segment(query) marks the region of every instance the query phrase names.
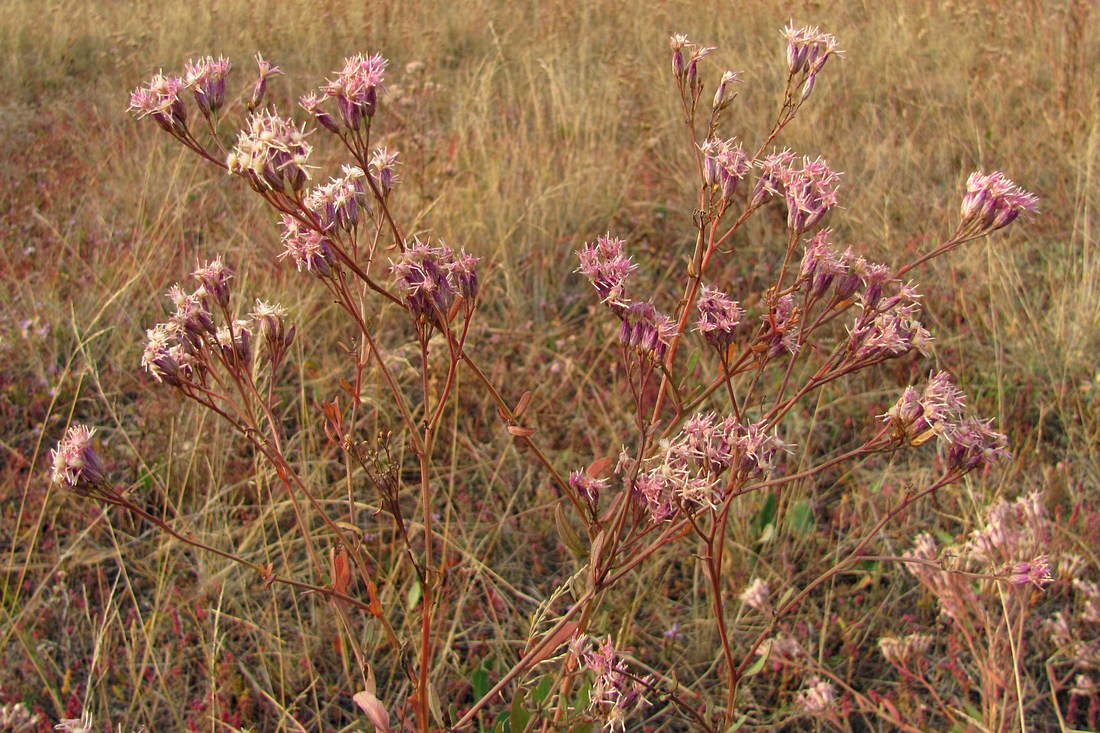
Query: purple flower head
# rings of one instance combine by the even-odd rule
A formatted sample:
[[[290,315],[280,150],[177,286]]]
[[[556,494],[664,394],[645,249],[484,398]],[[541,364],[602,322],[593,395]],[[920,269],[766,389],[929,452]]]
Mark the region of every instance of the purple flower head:
[[[307,164],[312,148],[307,141],[304,126],[300,129],[287,120],[272,112],[258,112],[250,115],[243,130],[239,133],[236,147],[228,154],[226,163],[228,171],[239,175],[246,179],[255,190],[262,193],[272,190],[283,193],[300,192],[308,179]]]
[[[1030,584],[1040,589],[1053,582],[1054,578],[1052,574],[1048,556],[1042,554],[1030,561],[1017,563],[1011,568],[1010,581],[1013,585],[1021,586]]]
[[[838,48],[837,39],[832,35],[823,33],[816,27],[794,28],[793,21],[782,31],[787,40],[787,59],[789,74],[791,78],[804,73],[800,101],[805,101],[812,91],[816,77],[831,55],[844,53]]]
[[[313,188],[305,198],[306,207],[316,215],[322,230],[327,232],[333,228],[339,228],[350,232],[357,226],[363,211],[369,216],[373,214],[363,183],[365,175],[361,168],[353,166],[342,166],[343,177],[329,179],[329,183]]]
[[[670,317],[661,313],[649,302],[632,303],[623,310],[620,340],[623,346],[655,361],[662,360],[675,333],[675,324]]]
[[[319,123],[327,130],[334,133],[339,133],[340,129],[338,124],[334,118],[326,111],[320,107],[322,99],[318,98],[316,92],[312,92],[301,96],[299,100],[299,105]]]
[[[459,293],[467,303],[473,303],[477,298],[480,286],[476,266],[480,259],[463,251],[455,256],[449,266],[449,275]]]
[[[829,241],[831,233],[827,228],[816,233],[810,240],[806,248],[801,264],[799,278],[811,298],[818,298],[823,296],[835,279],[847,272],[847,266],[835,252]]]
[[[254,111],[260,108],[266,95],[267,81],[269,77],[283,74],[282,70],[264,59],[260,53],[257,53],[254,58],[257,64],[258,70],[258,77],[253,89],[253,92],[249,102],[246,106],[249,111]]]
[[[697,329],[709,345],[724,352],[733,341],[736,328],[745,314],[744,310],[734,301],[720,291],[704,285],[697,301],[698,316]]]
[[[80,494],[89,495],[96,489],[107,485],[103,464],[94,448],[92,439],[95,429],[79,424],[70,427],[65,436],[51,453],[53,466],[52,482],[64,485]]]
[[[947,459],[949,467],[966,472],[979,467],[1009,458],[1008,442],[1006,436],[993,430],[991,420],[984,421],[974,418],[968,418],[946,431],[943,438],[948,442]]]
[[[410,311],[416,318],[425,320],[435,326],[442,327],[459,290],[455,281],[456,261],[455,252],[445,245],[433,246],[416,238],[402,253],[399,259],[390,268],[399,289],[403,292]]]
[[[699,147],[704,156],[704,175],[707,186],[718,191],[724,201],[732,201],[738,182],[743,179],[751,166],[751,158],[744,152],[741,143],[735,143],[733,139],[723,141],[713,137]]]
[[[208,296],[224,310],[228,307],[230,292],[228,281],[233,277],[232,270],[226,266],[219,255],[192,274],[200,282],[202,295]]]
[[[969,176],[961,210],[962,218],[959,228],[959,234],[972,237],[987,234],[1006,226],[1016,219],[1021,213],[1034,214],[1038,212],[1038,197],[1022,189],[998,171],[985,175],[978,171]]]
[[[609,482],[607,478],[595,478],[591,476],[584,470],[578,470],[570,473],[568,481],[570,487],[590,505],[594,506],[597,504],[601,491],[607,488]]]
[[[774,305],[762,318],[769,330],[762,336],[762,341],[767,347],[767,358],[773,358],[784,352],[795,354],[800,350],[799,335],[801,320],[801,313],[792,294],[787,294],[778,299]]]
[[[186,348],[181,342],[182,330],[176,323],[161,323],[147,331],[147,342],[142,359],[142,367],[158,381],[173,387],[180,388],[189,383],[196,371],[202,373],[201,362],[197,362],[193,351]]]
[[[396,171],[398,151],[390,151],[387,147],[377,148],[372,156],[369,165],[370,172],[382,195],[386,196],[400,180]]]
[[[232,66],[231,62],[220,55],[216,61],[211,55],[187,62],[185,66],[185,83],[191,89],[201,113],[206,117],[217,113],[224,103],[225,89],[225,79]]]
[[[840,174],[833,172],[823,158],[818,158],[812,161],[806,156],[801,169],[788,168],[779,170],[788,209],[788,227],[797,234],[802,234],[817,224],[838,202],[836,192]]]
[[[349,130],[360,130],[364,116],[368,121],[375,115],[378,90],[383,89],[384,71],[388,61],[379,54],[369,55],[357,54],[344,60],[346,65],[321,90],[325,97],[335,99],[340,118]]]
[[[738,72],[730,71],[726,71],[723,75],[716,89],[712,104],[712,109],[715,113],[720,112],[726,108],[733,100],[737,95],[732,89],[732,84],[745,83]]]
[[[180,94],[188,86],[180,76],[168,76],[158,73],[144,87],[136,89],[131,93],[129,111],[139,119],[150,117],[165,130],[175,135],[181,135],[187,131],[186,108]]]
[[[252,358],[252,352],[251,348],[253,323],[249,320],[235,320],[231,327],[227,325],[218,328],[215,339],[223,360],[231,369],[246,372],[251,368]]]
[[[626,716],[650,704],[643,696],[647,684],[653,684],[650,678],[639,680],[629,673],[627,666],[615,649],[610,637],[596,646],[588,636],[572,640],[570,647],[577,656],[581,666],[593,675],[593,681],[589,696],[589,710],[597,713],[605,720],[605,729],[625,731],[625,720]]]
[[[785,150],[767,155],[757,164],[761,172],[756,184],[750,204],[750,208],[755,208],[763,204],[769,197],[781,195],[783,190],[784,183],[790,176],[795,156],[791,151]]]
[[[627,278],[638,268],[624,252],[624,240],[612,237],[608,234],[598,238],[595,244],[586,243],[582,249],[576,252],[581,265],[576,271],[586,276],[595,288],[602,302],[607,304],[615,314],[621,315],[630,302],[625,295]]]
[[[257,299],[254,309],[249,315],[252,321],[254,330],[263,340],[265,348],[265,354],[272,363],[279,363],[293,342],[296,332],[294,325],[287,328],[285,324],[286,310],[277,304],[270,304]]]
[[[947,372],[941,371],[931,376],[923,391],[919,393],[914,387],[907,387],[898,402],[880,417],[892,424],[896,435],[915,445],[920,445],[935,435],[939,435],[961,418],[965,408],[965,397],[955,384]]]
[[[203,288],[189,294],[184,292],[178,285],[173,285],[168,291],[167,296],[174,304],[176,308],[175,312],[170,319],[170,323],[176,325],[189,343],[197,348],[207,335],[215,335],[216,329],[211,314],[203,297],[205,293]]]
[[[289,215],[283,215],[281,222],[283,232],[281,237],[285,249],[278,259],[290,258],[295,264],[299,272],[304,270],[312,272],[323,278],[329,276],[337,260],[328,237],[322,232],[304,225],[297,219]]]
[[[675,77],[678,81],[683,79],[686,70],[683,54],[683,49],[692,45],[686,35],[681,34],[677,34],[670,37],[669,44],[673,54],[673,72]]]

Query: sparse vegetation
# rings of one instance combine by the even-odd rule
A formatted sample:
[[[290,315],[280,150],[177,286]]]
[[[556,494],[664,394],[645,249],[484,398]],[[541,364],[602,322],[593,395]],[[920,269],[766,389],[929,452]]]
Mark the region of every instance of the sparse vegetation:
[[[1100,563],[1093,539],[1100,528],[1100,271],[1095,234],[1099,43],[1094,5],[876,3],[861,7],[583,3],[179,5],[19,3],[2,23],[0,142],[2,148],[0,372],[0,730],[132,730],[731,730],[1094,730],[1100,727]],[[205,116],[187,91],[188,133],[210,161],[124,113],[130,90],[208,54],[233,59],[223,110]],[[259,139],[310,145],[306,182],[286,160],[248,166],[241,156]],[[1040,197],[1042,214],[1003,230],[983,215],[986,191],[1026,217],[1036,202],[1001,178],[968,176],[999,169]],[[381,72],[375,52],[386,56],[385,93],[339,115],[333,104],[357,73]],[[238,138],[255,95],[256,52],[286,73],[269,75],[251,135]],[[321,215],[330,175],[361,209]],[[787,40],[820,55],[810,69],[784,56]],[[133,99],[134,112],[157,121],[156,99]],[[815,24],[841,39],[843,59],[825,35],[795,29]],[[322,101],[311,116],[297,102],[312,88]]]

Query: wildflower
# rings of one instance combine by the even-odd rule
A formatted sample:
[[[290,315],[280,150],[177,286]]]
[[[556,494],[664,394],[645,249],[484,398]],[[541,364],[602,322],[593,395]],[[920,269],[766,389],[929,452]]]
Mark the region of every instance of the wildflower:
[[[796,699],[797,703],[812,715],[820,714],[826,711],[836,699],[835,687],[829,682],[815,677],[810,680],[809,685],[800,692]]]
[[[608,478],[597,478],[590,476],[585,470],[578,470],[570,473],[568,481],[571,488],[588,503],[593,506],[597,504],[600,492],[608,486]]]
[[[432,246],[416,238],[402,253],[399,259],[390,268],[399,287],[405,294],[406,303],[414,316],[439,326],[449,313],[457,295],[461,295],[470,302],[476,297],[479,285],[474,266],[478,260],[463,251],[457,254],[447,245]]]
[[[254,309],[249,315],[253,322],[256,332],[263,338],[266,349],[266,354],[272,363],[279,363],[283,355],[292,343],[296,332],[295,326],[285,327],[284,322],[286,315],[286,310],[277,304],[269,304],[261,300],[257,299]]]
[[[840,175],[830,169],[826,161],[820,157],[812,161],[806,156],[801,169],[788,168],[779,170],[784,175],[781,179],[788,210],[788,227],[797,234],[802,234],[817,224],[838,202],[836,190]]]
[[[207,56],[194,61],[189,61],[185,66],[184,82],[191,89],[201,113],[206,117],[217,113],[224,103],[225,89],[225,79],[232,66],[229,60],[220,56],[216,61],[212,56]]]
[[[193,347],[199,348],[206,335],[214,335],[216,331],[211,314],[204,300],[202,289],[189,294],[184,292],[178,285],[172,285],[166,296],[173,301],[176,309],[169,322],[177,326],[179,331]]]
[[[96,430],[80,424],[70,427],[63,438],[51,453],[53,465],[52,478],[54,483],[63,484],[78,493],[88,495],[95,489],[108,485],[102,462],[94,448],[92,438]]]
[[[810,95],[813,89],[816,77],[831,55],[843,53],[839,50],[837,39],[832,35],[823,33],[816,27],[795,28],[792,21],[783,31],[787,41],[787,58],[789,74],[792,79],[800,74],[804,74],[800,96],[800,101],[805,101]]]
[[[638,268],[624,253],[625,241],[608,235],[598,237],[596,244],[586,243],[582,249],[576,252],[581,264],[576,271],[585,275],[595,288],[602,302],[607,304],[619,316],[630,302],[625,296],[627,278]]]
[[[724,352],[733,341],[734,331],[745,314],[738,304],[720,291],[704,285],[697,301],[698,314],[697,329],[708,344]]]
[[[7,704],[0,706],[0,731],[15,733],[27,733],[38,730],[40,718],[39,713],[32,713],[22,702],[18,702],[13,705]]]
[[[701,59],[714,50],[714,47],[696,47],[693,52],[686,69],[684,73],[685,85],[696,94],[701,90],[701,83],[698,79],[698,64]]]
[[[918,319],[919,307],[914,303],[899,303],[892,309],[874,316],[873,321],[867,322],[868,313],[865,309],[857,319],[857,323],[849,332],[848,350],[856,362],[863,363],[882,360],[903,355],[915,348],[922,353],[927,354],[927,349],[932,339],[928,331]]]
[[[932,636],[922,634],[911,634],[903,638],[883,636],[879,638],[878,643],[879,651],[888,662],[899,667],[906,667],[911,659],[923,657],[932,644]]]
[[[772,609],[769,597],[770,590],[768,583],[760,578],[755,578],[741,594],[740,599],[743,604],[762,614],[770,614]]]
[[[755,208],[763,204],[769,196],[777,196],[781,194],[783,182],[790,174],[795,155],[789,149],[780,152],[769,154],[756,164],[761,172],[756,184],[753,195],[750,201],[750,208]]]
[[[775,303],[761,319],[768,325],[768,330],[760,339],[766,347],[767,358],[774,358],[785,351],[791,354],[796,354],[800,350],[799,335],[799,326],[801,322],[801,311],[796,305],[793,295],[787,294],[778,299]]]
[[[336,79],[329,81],[322,89],[325,98],[336,98],[338,113],[345,126],[350,130],[359,130],[364,117],[369,120],[375,114],[378,90],[383,88],[384,71],[388,61],[379,54],[367,56],[359,54],[345,59],[344,68],[337,73]]]
[[[193,275],[201,284],[201,293],[212,298],[223,311],[228,308],[230,291],[227,281],[233,277],[232,271],[225,264],[219,256],[195,271]]]
[[[471,303],[475,301],[479,292],[480,283],[475,266],[480,259],[463,251],[456,255],[448,267],[450,276],[454,283],[456,288],[465,301]]]
[[[224,362],[232,369],[246,371],[250,368],[252,357],[251,345],[252,333],[252,321],[239,319],[234,321],[232,326],[222,326],[217,331],[215,340],[221,352]]]
[[[328,237],[320,231],[304,225],[293,216],[283,215],[281,222],[283,230],[281,238],[285,248],[279,259],[290,258],[295,264],[299,272],[303,270],[313,272],[322,278],[330,275],[332,266],[336,264],[336,257]]]
[[[943,435],[949,446],[947,452],[948,465],[953,469],[966,471],[1010,457],[1006,436],[991,429],[992,421],[970,418],[952,427]]]
[[[816,233],[810,240],[806,248],[800,267],[799,279],[804,285],[810,297],[817,298],[823,296],[835,279],[847,272],[847,266],[833,250],[829,244],[830,230],[824,229]]]
[[[685,71],[685,64],[683,56],[683,49],[691,45],[686,35],[681,34],[677,34],[670,37],[670,47],[673,53],[673,71],[674,75],[678,81],[683,79]]]
[[[581,637],[571,642],[570,646],[584,668],[593,674],[593,682],[589,697],[589,710],[596,710],[605,720],[605,730],[625,730],[625,719],[627,715],[650,704],[643,696],[646,686],[652,682],[649,677],[640,680],[631,675],[614,647],[610,637],[596,647],[588,637]]]
[[[201,362],[196,359],[194,352],[184,347],[180,341],[181,329],[177,324],[162,323],[147,331],[147,342],[142,359],[142,365],[156,380],[178,388],[190,382],[195,372],[202,370]]]
[[[1016,563],[1011,569],[1009,579],[1012,584],[1019,586],[1031,584],[1040,589],[1054,581],[1047,555],[1041,555],[1030,561]]]
[[[961,210],[961,220],[956,236],[970,238],[984,235],[1006,226],[1016,219],[1021,213],[1034,214],[1038,212],[1038,197],[1022,189],[998,171],[985,175],[978,171],[969,176]]]
[[[747,173],[751,165],[751,158],[744,152],[741,143],[734,144],[733,139],[723,141],[713,137],[699,147],[704,156],[704,176],[707,186],[718,191],[725,202],[732,201],[738,183]]]
[[[384,198],[400,180],[396,170],[398,151],[391,151],[385,147],[376,149],[369,163],[371,174]]]
[[[300,97],[299,104],[306,112],[316,119],[318,123],[331,132],[336,133],[340,132],[339,126],[335,120],[331,115],[320,107],[322,100],[317,96],[316,92],[311,92]]]
[[[307,208],[317,216],[321,231],[327,231],[335,227],[351,232],[358,224],[362,212],[372,215],[367,194],[363,185],[365,174],[361,168],[354,166],[342,166],[343,176],[330,178],[328,183],[311,189],[305,200]]]
[[[712,109],[714,113],[722,112],[733,100],[736,94],[732,92],[731,85],[737,83],[743,83],[739,73],[731,71],[726,71],[723,75],[716,89],[712,104]]]
[[[136,89],[131,93],[129,111],[139,119],[150,117],[168,132],[178,136],[186,134],[187,130],[186,115],[186,107],[179,94],[187,87],[187,83],[179,76],[166,76],[162,73],[157,73],[144,87]]]
[[[254,58],[258,67],[258,77],[253,89],[253,92],[249,102],[246,106],[249,111],[254,111],[262,105],[266,92],[268,78],[274,76],[283,74],[282,70],[264,59],[260,53],[257,53]]]
[[[258,112],[250,115],[243,130],[239,132],[237,144],[227,157],[226,165],[228,170],[245,178],[254,189],[262,193],[272,190],[283,193],[300,191],[309,177],[306,164],[312,149],[306,140],[304,125],[300,130],[287,120],[272,112]]]
[[[649,302],[638,302],[628,306],[623,310],[620,332],[620,343],[626,348],[634,351],[640,355],[656,361],[662,360],[670,344],[676,328],[674,321],[668,316],[661,313]]]
[[[953,424],[962,416],[965,405],[965,396],[956,386],[947,372],[941,371],[932,376],[920,395],[914,387],[907,387],[898,402],[880,417],[893,423],[895,434],[914,445],[920,445],[935,435],[942,434],[948,425]]]
[[[94,729],[94,721],[90,712],[85,711],[80,718],[60,720],[54,729],[63,733],[92,733]]]

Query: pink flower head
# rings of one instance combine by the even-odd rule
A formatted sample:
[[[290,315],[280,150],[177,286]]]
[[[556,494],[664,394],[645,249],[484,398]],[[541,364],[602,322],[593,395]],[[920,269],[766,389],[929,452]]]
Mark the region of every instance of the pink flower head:
[[[811,679],[809,685],[800,692],[797,697],[797,703],[812,715],[818,715],[825,712],[836,699],[836,690],[832,683],[815,677]]]
[[[180,76],[166,76],[162,73],[157,73],[144,87],[136,89],[131,93],[129,111],[139,119],[150,117],[165,130],[175,135],[183,134],[187,131],[186,108],[180,94],[188,85]]]
[[[771,603],[769,597],[770,591],[768,583],[760,578],[755,578],[740,595],[740,599],[744,605],[749,607],[762,614],[770,614],[772,610]]]
[[[369,198],[366,193],[363,181],[365,174],[362,169],[354,166],[343,166],[342,171],[344,176],[331,178],[327,184],[317,186],[310,191],[305,200],[306,205],[318,218],[321,230],[327,232],[335,227],[350,232],[358,225],[361,213],[365,212],[368,216],[372,215]]]
[[[184,79],[187,86],[191,89],[201,113],[205,116],[216,114],[224,103],[225,89],[225,79],[232,66],[230,61],[220,55],[216,61],[211,55],[187,62],[185,66],[185,72]]]
[[[782,193],[784,181],[790,176],[795,157],[791,151],[786,150],[769,154],[756,164],[761,172],[756,184],[750,204],[750,208],[755,208],[761,205],[771,196],[777,196]]]
[[[840,175],[830,169],[826,161],[820,157],[812,161],[806,156],[801,169],[787,168],[781,179],[788,209],[788,228],[800,235],[815,226],[838,201],[836,193]]]
[[[597,646],[586,636],[571,641],[570,647],[578,657],[581,666],[594,676],[589,698],[589,710],[599,713],[605,720],[605,729],[625,731],[625,717],[650,703],[643,697],[647,684],[652,684],[650,677],[640,680],[631,675],[625,663],[615,649],[610,637]]]
[[[1004,227],[1016,219],[1021,213],[1034,214],[1038,212],[1038,197],[1022,189],[998,171],[985,175],[980,172],[971,173],[967,182],[967,190],[962,203],[962,219],[958,232],[967,236],[980,236]]]
[[[723,200],[728,202],[732,200],[738,183],[744,178],[751,166],[751,158],[744,152],[741,143],[734,143],[733,139],[723,141],[713,137],[699,147],[704,156],[704,178],[707,186],[719,192]]]
[[[378,90],[383,88],[384,71],[388,61],[379,54],[369,55],[357,54],[344,60],[346,65],[337,74],[336,79],[329,81],[322,89],[325,98],[335,98],[341,120],[349,130],[359,130],[365,116],[368,120],[375,115]]]
[[[712,111],[719,112],[727,108],[737,94],[733,92],[733,84],[745,83],[738,72],[730,71],[725,71],[716,89],[712,104]]]
[[[881,417],[893,424],[895,433],[913,444],[923,443],[934,435],[942,434],[948,425],[955,423],[962,415],[965,408],[965,397],[955,384],[947,372],[941,371],[931,377],[922,394],[912,387],[907,387],[896,404]]]
[[[685,73],[685,63],[683,55],[683,49],[691,45],[687,36],[682,34],[676,34],[670,37],[669,44],[673,54],[673,72],[677,80],[681,80]]]
[[[578,470],[570,473],[568,482],[571,488],[588,503],[593,506],[597,504],[599,496],[602,490],[606,488],[609,482],[607,478],[596,478],[591,476],[584,470]]]
[[[399,177],[396,171],[398,151],[390,151],[386,146],[375,150],[369,163],[369,167],[371,174],[383,196],[387,195],[399,181]]]
[[[278,259],[290,258],[300,272],[304,270],[313,272],[320,277],[327,277],[337,260],[329,239],[324,232],[302,224],[299,220],[289,215],[283,215],[281,222],[283,230],[282,241],[285,249]]]
[[[236,146],[227,157],[227,169],[245,178],[254,189],[260,192],[274,191],[283,193],[300,192],[308,179],[307,164],[312,148],[306,140],[306,132],[304,126],[300,129],[287,120],[272,112],[257,112],[249,116],[244,129],[240,131]]]
[[[94,489],[103,487],[107,483],[102,462],[94,448],[92,438],[96,429],[77,424],[70,427],[65,436],[51,453],[53,465],[52,482],[64,485],[80,494],[90,495]]]
[[[249,111],[254,111],[260,107],[266,94],[267,81],[270,77],[283,74],[282,70],[264,59],[260,53],[257,53],[254,58],[257,64],[258,70],[258,77],[253,89],[253,92],[250,100],[246,106]]]
[[[705,341],[713,347],[724,350],[733,342],[734,331],[745,314],[744,310],[734,301],[720,291],[704,285],[697,301],[699,316],[696,329],[702,334]]]
[[[969,418],[945,431],[944,437],[948,444],[947,454],[948,464],[951,468],[966,471],[1001,460],[1009,458],[1008,442],[1006,436],[992,429],[992,421]]]
[[[228,308],[230,293],[228,282],[233,276],[232,270],[224,264],[223,260],[219,256],[194,272],[193,276],[200,282],[202,295],[211,297],[222,309]]]
[[[816,298],[823,296],[835,279],[847,272],[847,266],[832,248],[829,240],[831,232],[826,228],[816,233],[810,240],[806,248],[801,264],[799,278],[811,297]]]
[[[462,252],[457,254],[443,243],[435,247],[416,238],[402,253],[399,259],[390,268],[412,314],[436,326],[442,326],[458,294],[469,300],[476,298],[478,287],[477,275],[474,269],[477,259]]]
[[[581,264],[576,271],[586,276],[595,288],[602,302],[607,304],[619,316],[630,302],[625,295],[627,278],[638,268],[624,252],[625,240],[612,237],[608,234],[598,238],[595,244],[586,243],[582,249],[576,252]]]
[[[661,313],[649,302],[638,302],[628,306],[623,310],[620,332],[620,341],[623,346],[655,361],[659,361],[663,359],[676,329],[675,323],[670,317]]]
[[[800,100],[803,101],[809,97],[813,89],[816,77],[831,55],[844,53],[838,48],[837,39],[832,35],[823,33],[816,27],[794,28],[793,20],[785,29],[783,33],[787,40],[787,60],[790,77],[794,78],[801,73],[805,75],[802,82]]]
[[[1010,583],[1019,586],[1031,584],[1040,589],[1053,582],[1053,578],[1048,557],[1043,554],[1030,561],[1017,563],[1012,567],[1010,575]]]

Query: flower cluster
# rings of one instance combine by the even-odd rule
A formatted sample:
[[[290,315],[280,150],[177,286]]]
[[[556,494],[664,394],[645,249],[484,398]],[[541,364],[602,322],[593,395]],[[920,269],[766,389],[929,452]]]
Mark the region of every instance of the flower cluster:
[[[771,196],[784,196],[788,212],[787,227],[799,235],[813,228],[838,203],[837,190],[840,174],[832,170],[824,159],[803,157],[800,167],[796,162],[794,154],[785,150],[767,155],[756,164],[760,171],[750,204],[751,208],[758,207]]]
[[[369,163],[370,172],[382,196],[387,196],[400,180],[396,171],[398,151],[392,151],[385,147],[375,150]]]
[[[933,641],[931,635],[914,633],[903,637],[884,636],[879,638],[877,646],[880,652],[889,663],[896,667],[905,669],[913,661],[918,661],[924,658]]]
[[[279,259],[289,258],[296,266],[299,272],[306,270],[323,278],[330,275],[332,266],[336,264],[336,258],[331,241],[325,232],[312,226],[306,225],[293,216],[286,214],[281,217],[283,253],[279,255]],[[324,222],[327,214],[327,202],[315,201],[314,204],[318,206],[319,212],[314,211]],[[342,214],[333,206],[333,215],[338,221]]]
[[[927,356],[932,337],[919,319],[921,309],[917,300],[919,296],[911,286],[901,286],[897,294],[883,300],[880,281],[872,280],[861,298],[861,308],[854,325],[849,329],[848,354],[853,363],[867,364],[903,355],[915,349]]]
[[[742,603],[746,606],[762,614],[770,614],[773,610],[769,595],[770,595],[770,589],[768,583],[760,578],[755,578],[746,588],[739,597]]]
[[[225,79],[232,66],[231,62],[227,59],[219,56],[217,60],[209,56],[186,62],[184,79],[194,96],[196,103],[204,117],[208,117],[217,113],[223,105],[225,96]]]
[[[313,147],[306,141],[306,132],[304,126],[300,129],[287,120],[272,112],[260,111],[250,115],[244,128],[239,132],[237,144],[227,157],[226,164],[228,170],[241,176],[257,191],[263,193],[270,191],[288,193],[301,191],[309,177],[306,164]]]
[[[179,76],[167,76],[159,72],[143,87],[136,89],[131,93],[129,111],[139,119],[150,117],[163,129],[175,135],[185,134],[187,129],[186,114],[186,107],[180,95],[188,86],[187,82]]]
[[[335,99],[340,119],[348,131],[359,131],[365,117],[368,125],[376,110],[378,91],[383,89],[384,71],[389,61],[378,54],[371,55],[357,54],[345,59],[345,66],[321,89],[324,99]],[[302,105],[309,111],[317,114],[316,98],[303,98]],[[331,116],[326,119],[331,123]]]
[[[726,71],[721,78],[712,101],[712,112],[716,114],[724,110],[732,102],[736,95],[732,90],[732,85],[737,84],[744,83],[739,72],[730,71]]]
[[[625,241],[608,235],[599,236],[595,244],[587,243],[576,253],[580,261],[580,267],[575,271],[582,273],[591,282],[602,302],[608,305],[617,315],[621,315],[626,306],[630,303],[625,294],[627,279],[638,268],[624,252]]]
[[[1038,212],[1038,197],[1022,189],[998,171],[986,175],[978,171],[969,176],[961,210],[961,222],[956,236],[976,237],[984,235],[1006,226],[1016,219],[1021,213],[1034,214]]]
[[[310,190],[305,199],[306,206],[317,218],[320,229],[326,231],[335,228],[350,232],[358,225],[362,213],[372,216],[369,197],[366,192],[363,181],[365,174],[361,168],[354,166],[343,166],[341,178],[331,177],[328,183],[317,186]],[[288,230],[287,219],[294,219],[284,214],[284,242]],[[299,259],[295,258],[296,263],[300,263]]]
[[[724,353],[734,339],[734,332],[745,314],[744,310],[734,301],[719,290],[704,285],[696,302],[699,317],[696,323],[697,329],[708,344]]]
[[[946,371],[940,371],[931,376],[923,391],[919,393],[914,386],[907,387],[898,401],[881,417],[891,423],[896,436],[913,445],[920,445],[936,435],[943,434],[947,426],[953,424],[962,417],[965,407],[965,398]]]
[[[680,509],[716,508],[722,500],[723,474],[732,469],[741,481],[771,472],[775,466],[779,452],[787,448],[786,444],[760,424],[744,425],[732,415],[720,419],[713,413],[700,413],[685,422],[681,432],[675,439],[664,443],[658,456],[648,459],[632,486],[632,492],[636,500],[644,506],[653,522],[663,522],[672,519]]]
[[[793,22],[785,28],[783,33],[787,40],[787,60],[790,77],[793,79],[800,74],[804,74],[800,96],[800,101],[805,101],[810,95],[813,89],[816,77],[831,55],[844,53],[838,48],[838,40],[830,34],[823,33],[816,27],[795,28]]]
[[[92,439],[96,429],[78,424],[70,427],[65,436],[51,453],[53,466],[52,479],[54,483],[62,484],[80,494],[92,496],[105,487],[109,487],[102,462],[95,450]]]
[[[397,261],[393,263],[390,269],[411,313],[418,319],[439,327],[446,323],[452,306],[457,296],[461,296],[468,307],[472,307],[479,290],[479,282],[475,267],[478,259],[463,251],[456,253],[444,244],[433,246],[416,238],[412,243],[408,244]]]
[[[662,361],[676,331],[675,322],[668,316],[659,312],[650,302],[637,302],[629,305],[623,310],[619,336],[619,340],[623,347],[636,353],[640,356],[658,362]]]
[[[631,713],[650,704],[643,696],[647,686],[651,684],[650,678],[639,679],[629,673],[627,666],[615,649],[609,637],[597,646],[590,638],[583,636],[573,640],[570,644],[570,649],[577,657],[582,667],[593,674],[593,682],[589,697],[589,710],[597,712],[604,721],[606,731],[625,731],[625,719]]]
[[[723,140],[712,138],[699,146],[704,158],[704,180],[708,188],[718,193],[722,200],[728,203],[733,199],[737,185],[745,176],[751,167],[752,163],[750,156],[744,152],[742,144],[733,139]]]
[[[711,47],[701,47],[691,43],[685,35],[677,34],[670,37],[669,44],[673,54],[673,72],[678,84],[690,90],[695,93],[702,87],[698,77],[698,62],[715,48]],[[685,62],[684,55],[685,49],[691,52],[691,58]]]
[[[760,339],[765,357],[770,360],[782,353],[796,354],[800,349],[800,327],[802,320],[802,313],[791,293],[779,298],[762,317],[765,327]]]
[[[602,490],[606,489],[609,482],[608,478],[598,478],[591,476],[586,470],[577,470],[570,473],[568,481],[570,487],[583,499],[592,507],[596,506]]]

